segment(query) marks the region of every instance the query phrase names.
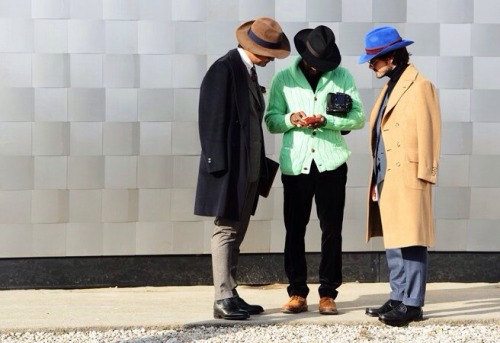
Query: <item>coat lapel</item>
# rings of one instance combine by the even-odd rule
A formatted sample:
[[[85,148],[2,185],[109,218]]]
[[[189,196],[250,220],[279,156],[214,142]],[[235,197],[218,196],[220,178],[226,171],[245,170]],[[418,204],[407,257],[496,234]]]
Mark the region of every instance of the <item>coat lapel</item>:
[[[408,89],[413,83],[417,77],[418,73],[411,63],[403,73],[393,89],[384,113],[384,116],[388,114],[394,107],[400,99],[401,97]]]

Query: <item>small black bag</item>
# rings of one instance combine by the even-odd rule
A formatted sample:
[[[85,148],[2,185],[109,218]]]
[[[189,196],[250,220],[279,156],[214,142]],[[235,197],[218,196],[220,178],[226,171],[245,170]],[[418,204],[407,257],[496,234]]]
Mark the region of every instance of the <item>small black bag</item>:
[[[345,117],[352,108],[352,99],[349,94],[343,93],[328,93],[327,96],[326,109],[326,113],[329,114],[341,117]]]

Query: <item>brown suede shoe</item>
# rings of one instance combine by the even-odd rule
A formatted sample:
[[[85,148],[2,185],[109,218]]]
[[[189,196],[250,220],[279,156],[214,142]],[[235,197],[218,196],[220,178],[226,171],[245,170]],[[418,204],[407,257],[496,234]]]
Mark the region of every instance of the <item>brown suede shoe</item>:
[[[335,303],[333,299],[334,298],[326,297],[321,297],[320,299],[319,306],[319,310],[320,314],[329,315],[334,315],[338,314],[338,311]]]
[[[289,299],[287,303],[282,306],[281,312],[284,313],[293,314],[307,311],[308,307],[306,298],[296,295],[292,295]]]

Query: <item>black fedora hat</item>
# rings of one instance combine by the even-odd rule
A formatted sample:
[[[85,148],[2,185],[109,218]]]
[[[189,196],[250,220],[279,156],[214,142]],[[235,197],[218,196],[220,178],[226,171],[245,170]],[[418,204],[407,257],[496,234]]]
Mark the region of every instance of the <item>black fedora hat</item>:
[[[338,67],[341,61],[341,54],[335,42],[335,36],[332,30],[325,26],[321,25],[313,29],[305,29],[300,31],[295,35],[294,40],[295,46],[298,52],[305,61],[311,66],[318,70],[325,72],[333,70]]]

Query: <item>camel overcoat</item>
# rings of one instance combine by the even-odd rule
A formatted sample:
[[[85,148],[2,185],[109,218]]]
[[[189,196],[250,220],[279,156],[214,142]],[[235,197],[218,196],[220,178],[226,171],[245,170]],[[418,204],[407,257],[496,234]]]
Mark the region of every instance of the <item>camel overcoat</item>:
[[[382,118],[381,128],[387,162],[387,166],[381,194],[378,202],[372,201],[369,186],[368,203],[367,241],[372,237],[383,236],[385,249],[413,246],[431,246],[435,244],[434,221],[432,199],[432,185],[436,183],[440,151],[440,143],[441,121],[439,101],[436,89],[411,63],[403,73],[391,93]],[[387,87],[386,83],[375,103],[370,116],[370,138],[371,150],[373,153],[373,129]],[[370,185],[374,184],[372,171]]]

